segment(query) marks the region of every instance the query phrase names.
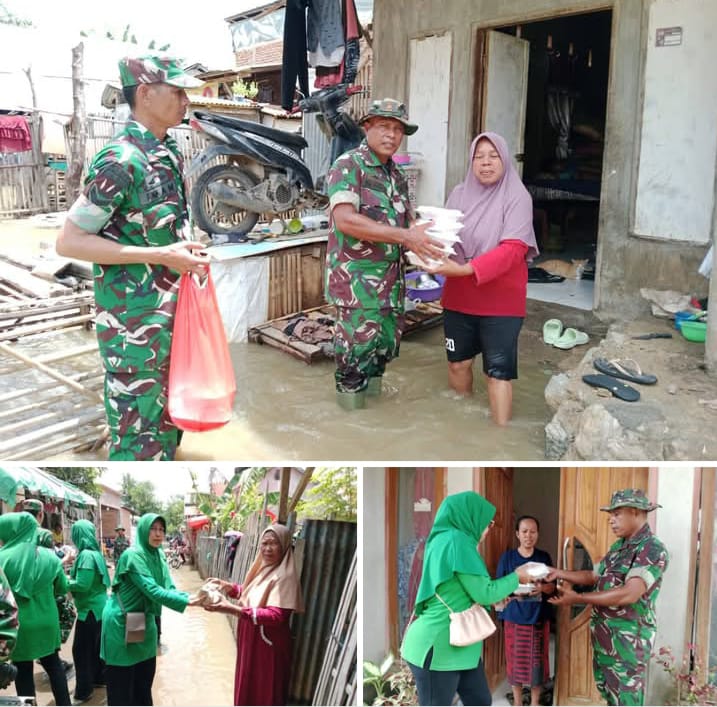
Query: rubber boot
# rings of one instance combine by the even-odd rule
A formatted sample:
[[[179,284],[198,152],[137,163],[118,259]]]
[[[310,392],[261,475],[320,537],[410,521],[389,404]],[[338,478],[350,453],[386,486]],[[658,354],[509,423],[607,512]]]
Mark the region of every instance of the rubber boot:
[[[377,396],[381,394],[382,390],[382,376],[373,376],[369,377],[367,386],[366,390],[366,394],[370,396]]]
[[[338,405],[345,410],[350,411],[365,408],[365,391],[355,392],[349,392],[337,391],[336,396]]]

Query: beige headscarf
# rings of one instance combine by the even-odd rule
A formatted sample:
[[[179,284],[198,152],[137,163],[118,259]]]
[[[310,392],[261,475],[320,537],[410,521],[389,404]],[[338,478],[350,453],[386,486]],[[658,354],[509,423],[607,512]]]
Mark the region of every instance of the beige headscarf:
[[[296,569],[291,541],[290,531],[284,525],[274,524],[267,527],[263,532],[261,537],[271,531],[276,535],[281,545],[283,556],[279,564],[271,566],[264,565],[260,551],[249,570],[244,581],[241,595],[239,599],[239,606],[257,608],[271,606],[289,609],[299,613],[304,612],[304,606],[299,579]]]

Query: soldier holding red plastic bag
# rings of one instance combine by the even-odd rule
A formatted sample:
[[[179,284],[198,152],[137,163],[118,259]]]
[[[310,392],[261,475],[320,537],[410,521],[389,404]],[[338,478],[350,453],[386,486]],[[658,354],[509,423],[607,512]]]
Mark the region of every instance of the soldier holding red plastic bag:
[[[88,172],[83,192],[73,205],[57,240],[58,254],[93,262],[97,311],[96,326],[100,352],[105,368],[105,407],[111,435],[109,460],[173,460],[178,442],[178,430],[171,422],[167,410],[170,349],[181,272],[203,272],[206,267],[201,244],[189,240],[189,213],[183,173],[183,158],[175,141],[167,131],[182,121],[189,101],[184,88],[200,86],[202,82],[184,72],[175,60],[153,56],[121,59],[119,66],[123,91],[133,113],[127,124],[95,157]]]

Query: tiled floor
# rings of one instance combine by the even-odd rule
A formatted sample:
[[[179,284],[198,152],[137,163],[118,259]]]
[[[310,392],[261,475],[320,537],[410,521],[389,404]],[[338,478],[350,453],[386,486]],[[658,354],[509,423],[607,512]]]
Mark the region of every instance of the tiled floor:
[[[584,310],[592,310],[593,306],[594,281],[590,280],[567,280],[557,283],[528,283],[527,295],[529,299],[560,304]]]

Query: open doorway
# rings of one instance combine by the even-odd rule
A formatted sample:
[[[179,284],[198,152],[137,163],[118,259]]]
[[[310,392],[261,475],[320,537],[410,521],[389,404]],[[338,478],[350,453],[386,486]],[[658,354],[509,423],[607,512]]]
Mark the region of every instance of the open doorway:
[[[494,577],[500,556],[505,552],[517,547],[515,528],[517,519],[524,515],[534,516],[539,522],[539,536],[537,547],[550,555],[554,566],[558,566],[561,472],[560,468],[516,468],[512,469],[486,469],[485,484],[485,495],[497,508],[496,525],[487,540],[484,555],[490,573]],[[513,704],[511,687],[506,678],[505,666],[504,627],[500,621],[498,634],[485,644],[485,667],[493,695],[493,705],[508,705]],[[541,704],[555,704],[553,694],[556,671],[556,624],[553,618],[550,623],[549,677],[541,692]]]
[[[598,248],[599,214],[608,90],[612,11],[603,11],[551,18],[535,22],[479,30],[477,36],[478,77],[475,115],[477,130],[492,130],[506,137],[521,171],[523,180],[534,201],[534,224],[541,255],[532,265],[528,289],[529,298],[592,310]],[[545,277],[541,264],[554,275]]]

